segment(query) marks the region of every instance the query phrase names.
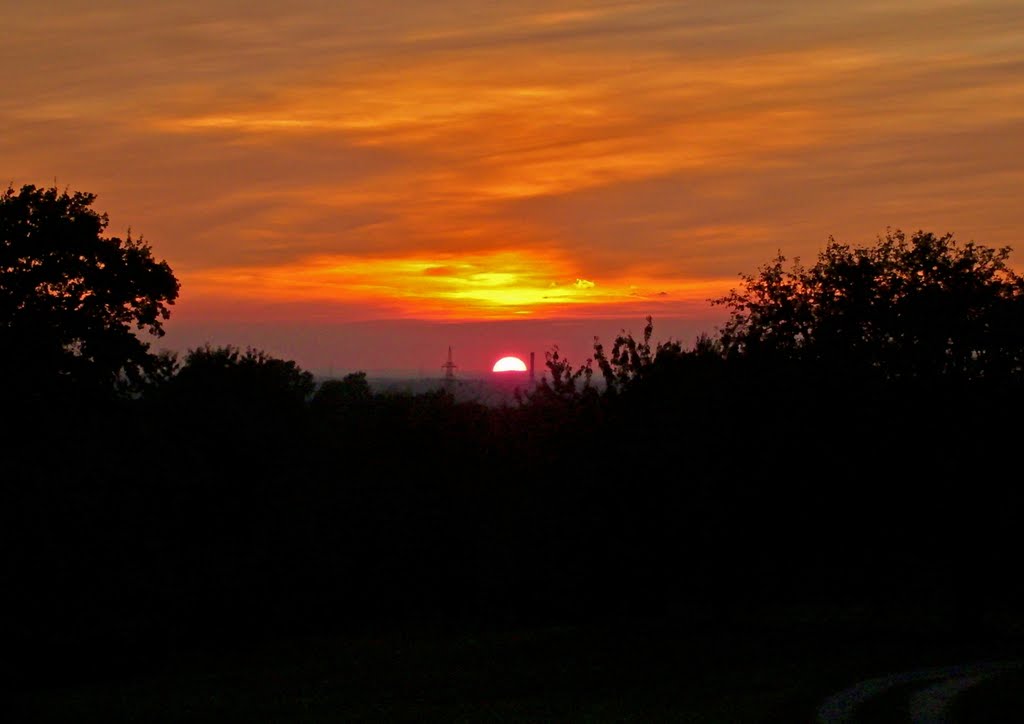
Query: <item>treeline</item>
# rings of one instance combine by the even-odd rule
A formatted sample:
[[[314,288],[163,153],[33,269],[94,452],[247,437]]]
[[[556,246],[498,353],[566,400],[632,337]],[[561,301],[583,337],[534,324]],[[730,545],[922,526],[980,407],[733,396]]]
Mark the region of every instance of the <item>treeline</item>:
[[[14,612],[0,623],[9,646],[9,676],[103,662],[152,660],[179,647],[381,626],[497,625],[661,616],[702,626],[754,625],[766,616],[796,608],[821,621],[858,611],[865,625],[917,620],[966,631],[1018,621],[1022,592],[1016,557],[1022,499],[1018,478],[1024,342],[1024,283],[1007,265],[1009,251],[959,244],[950,237],[894,232],[867,248],[830,244],[810,269],[774,260],[721,301],[732,313],[722,332],[689,343],[655,340],[652,319],[638,338],[625,332],[577,367],[551,349],[543,382],[504,408],[456,401],[443,390],[419,395],[374,393],[360,372],[319,385],[293,362],[224,346],[193,349],[183,358],[146,358],[129,377],[119,365],[104,388],[103,358],[60,343],[36,360],[5,347],[3,458],[4,593]],[[14,305],[4,308],[6,340],[33,336]],[[32,368],[32,385],[21,384],[12,372]],[[52,284],[36,308],[54,302]]]
[[[1016,559],[1021,493],[1016,481],[1019,389],[893,383],[850,387],[842,380],[753,370],[707,349],[656,354],[650,368],[613,393],[560,390],[550,382],[517,405],[500,408],[456,402],[444,391],[416,396],[372,394],[360,375],[313,392],[306,376],[289,363],[227,349],[196,350],[179,373],[144,397],[97,408],[26,413],[5,451],[4,521],[8,601],[15,604],[5,635],[16,650],[51,664],[164,652],[179,647],[287,634],[355,630],[381,625],[493,625],[587,620],[596,617],[663,617],[733,626],[797,604],[828,615],[859,608],[873,616],[930,615],[957,625],[984,626],[988,617],[1015,612],[1020,602]],[[199,369],[213,358],[228,364]]]

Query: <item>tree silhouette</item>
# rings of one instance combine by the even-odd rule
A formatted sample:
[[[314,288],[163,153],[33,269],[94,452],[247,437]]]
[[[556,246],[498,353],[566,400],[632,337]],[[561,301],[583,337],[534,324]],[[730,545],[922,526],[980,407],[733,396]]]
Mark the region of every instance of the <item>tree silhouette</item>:
[[[244,351],[229,345],[218,347],[207,345],[189,351],[183,365],[167,386],[168,395],[201,407],[213,407],[243,415],[260,412],[300,410],[315,389],[313,374],[301,369],[294,361],[279,359],[263,351],[250,348]]]
[[[583,396],[590,396],[595,393],[591,385],[593,373],[591,359],[575,370],[570,361],[562,355],[558,345],[554,345],[551,349],[545,352],[545,364],[551,375],[550,383],[544,375],[533,391],[525,394],[516,391],[516,398],[522,401],[531,400],[535,403],[545,400],[556,400],[571,401]]]
[[[160,337],[171,306],[178,295],[179,285],[166,261],[155,261],[150,248],[141,238],[104,237],[108,217],[91,209],[96,195],[25,185],[17,192],[10,186],[0,197],[0,341],[2,378],[34,394],[61,395],[70,390],[102,395],[134,389],[149,375],[157,373],[163,362],[149,351],[149,345],[134,334],[133,327]]]
[[[372,392],[365,372],[359,371],[347,374],[342,380],[332,379],[322,382],[316,390],[311,401],[311,407],[316,410],[325,412],[342,411],[353,406],[367,403],[372,397]]]
[[[950,234],[939,236],[919,230],[909,238],[900,230],[890,231],[873,246],[850,246],[831,239],[813,267],[805,268],[796,260],[788,270],[781,254],[754,275],[744,275],[741,289],[713,302],[729,307],[732,313],[720,336],[725,355],[778,362],[786,360],[809,362],[890,379],[918,379],[995,380],[1021,377],[1024,360],[1024,280],[1007,266],[1010,248],[996,249],[973,243],[958,244]]]
[[[652,316],[647,316],[642,338],[638,340],[624,330],[614,340],[610,354],[606,353],[603,345],[595,336],[594,347],[594,359],[606,383],[607,394],[617,395],[645,379],[662,378],[678,367],[684,358],[697,353],[705,354],[715,346],[713,341],[705,336],[698,338],[694,351],[685,351],[680,342],[670,339],[664,342],[656,342],[652,349],[651,339],[654,327]]]

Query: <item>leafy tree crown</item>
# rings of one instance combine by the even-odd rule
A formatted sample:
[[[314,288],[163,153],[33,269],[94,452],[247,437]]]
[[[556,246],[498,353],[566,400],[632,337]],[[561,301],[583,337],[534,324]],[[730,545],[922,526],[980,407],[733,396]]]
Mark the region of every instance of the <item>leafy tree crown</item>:
[[[870,371],[888,378],[1001,378],[1021,375],[1024,352],[1024,280],[1008,266],[1010,247],[993,248],[971,242],[959,244],[950,233],[940,236],[922,231],[909,236],[899,230],[890,230],[872,246],[853,246],[830,239],[813,266],[806,268],[797,259],[788,268],[781,254],[753,275],[743,275],[741,288],[713,302],[728,307],[731,314],[720,335],[724,353],[732,357],[823,363],[861,372]]]
[[[0,195],[0,335],[8,381],[18,380],[18,384],[104,390],[132,388],[160,367],[161,362],[133,332],[139,329],[160,337],[180,286],[167,262],[155,260],[150,247],[142,238],[105,237],[108,215],[94,211],[95,194],[26,185],[16,192],[11,186]]]

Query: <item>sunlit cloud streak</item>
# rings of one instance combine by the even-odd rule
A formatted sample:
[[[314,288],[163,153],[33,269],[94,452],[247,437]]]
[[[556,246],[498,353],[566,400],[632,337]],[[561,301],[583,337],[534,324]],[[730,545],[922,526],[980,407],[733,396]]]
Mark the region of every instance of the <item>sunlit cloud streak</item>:
[[[391,317],[439,320],[573,317],[616,314],[648,314],[652,303],[663,309],[667,304],[695,306],[703,303],[724,283],[720,281],[685,281],[644,273],[649,286],[639,286],[626,277],[611,277],[597,281],[571,276],[572,261],[554,256],[528,256],[512,250],[488,254],[465,254],[448,258],[405,257],[393,258],[318,256],[290,265],[220,268],[190,275],[190,286],[199,298],[249,300],[259,303],[357,304],[367,298],[387,307]]]

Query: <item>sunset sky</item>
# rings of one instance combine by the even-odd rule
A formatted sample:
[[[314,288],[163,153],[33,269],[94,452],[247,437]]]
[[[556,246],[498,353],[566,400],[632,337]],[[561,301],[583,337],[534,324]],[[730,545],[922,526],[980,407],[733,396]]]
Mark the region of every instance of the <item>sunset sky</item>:
[[[810,260],[829,239],[868,244],[889,227],[955,233],[960,240],[1015,248],[1014,267],[1024,260],[1024,7],[1020,0],[585,2],[206,0],[202,3],[55,0],[44,5],[0,0],[0,183],[66,187],[98,194],[96,209],[110,213],[110,235],[141,234],[174,269],[183,287],[159,347],[183,349],[206,342],[259,347],[317,372],[390,371],[439,376],[450,344],[461,373],[487,369],[501,356],[559,347],[575,362],[584,362],[595,334],[607,342],[623,327],[638,334],[648,313],[655,317],[655,337],[691,341],[698,331],[713,332],[723,313],[708,304],[778,252]]]

